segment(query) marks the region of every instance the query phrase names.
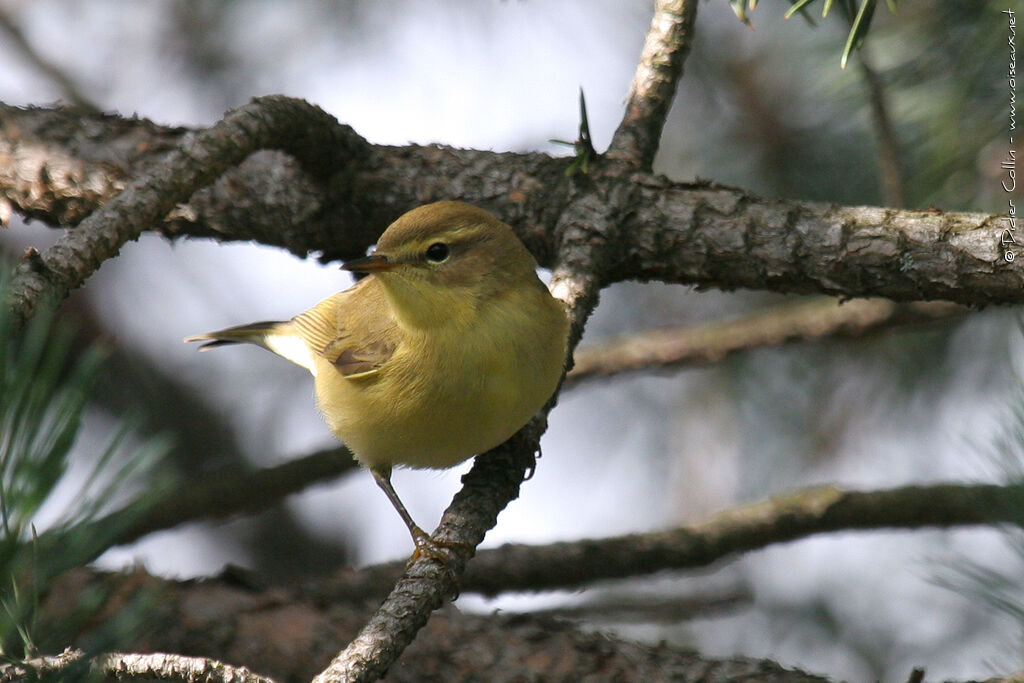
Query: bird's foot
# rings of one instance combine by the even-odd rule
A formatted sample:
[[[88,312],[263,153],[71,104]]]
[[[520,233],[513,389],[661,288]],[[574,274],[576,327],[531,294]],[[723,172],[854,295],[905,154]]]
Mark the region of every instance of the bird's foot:
[[[468,544],[456,541],[447,541],[434,538],[417,526],[411,530],[416,547],[406,565],[407,569],[421,558],[433,559],[441,564],[452,583],[451,594],[447,597],[453,601],[459,596],[460,591],[459,578],[452,565],[456,551],[462,551],[468,554],[472,551],[472,547]]]
[[[422,557],[437,560],[447,568],[452,560],[454,552],[459,551],[470,552],[472,549],[469,544],[457,541],[448,541],[434,538],[418,526],[410,529],[416,547],[408,562],[407,567]]]

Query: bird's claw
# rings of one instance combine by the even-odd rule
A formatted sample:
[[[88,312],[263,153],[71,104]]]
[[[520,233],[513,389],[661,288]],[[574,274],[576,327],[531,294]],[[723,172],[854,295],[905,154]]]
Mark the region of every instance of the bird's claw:
[[[413,539],[416,547],[408,563],[409,566],[422,557],[439,561],[447,567],[453,558],[453,554],[457,551],[469,552],[470,545],[459,541],[448,541],[434,538],[417,526],[412,531]]]
[[[456,552],[462,551],[468,554],[472,549],[469,544],[458,541],[450,541],[434,538],[417,526],[411,530],[414,542],[416,547],[406,565],[407,569],[421,558],[436,560],[441,564],[452,581],[453,589],[451,599],[457,598],[460,591],[458,577],[452,565]]]

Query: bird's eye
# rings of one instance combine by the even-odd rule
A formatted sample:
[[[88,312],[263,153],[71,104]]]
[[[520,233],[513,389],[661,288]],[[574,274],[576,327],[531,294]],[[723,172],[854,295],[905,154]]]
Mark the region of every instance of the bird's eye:
[[[426,252],[427,259],[432,262],[437,263],[443,262],[448,257],[450,252],[449,248],[446,244],[439,242],[431,244],[427,249]]]

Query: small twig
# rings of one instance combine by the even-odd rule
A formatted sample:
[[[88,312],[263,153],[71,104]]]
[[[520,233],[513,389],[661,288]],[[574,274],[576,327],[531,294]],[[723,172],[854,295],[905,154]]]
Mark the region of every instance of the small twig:
[[[316,177],[325,177],[363,151],[364,141],[320,109],[303,101],[279,96],[261,97],[231,112],[211,128],[183,137],[177,148],[151,167],[147,173],[83,221],[78,229],[66,233],[36,261],[20,263],[11,284],[10,293],[16,320],[24,323],[43,300],[58,301],[79,285],[106,260],[116,255],[123,244],[134,239],[165,217],[169,210],[259,149],[280,149],[293,155]]]
[[[692,45],[698,0],[657,0],[653,19],[631,87],[624,116],[613,136],[607,157],[625,160],[645,170],[650,169],[659,146],[662,131],[682,73],[685,59]]]
[[[901,159],[896,131],[889,110],[884,86],[880,77],[870,64],[863,48],[858,51],[860,69],[867,87],[873,125],[872,129],[877,143],[877,163],[879,171],[881,197],[884,205],[890,207],[906,207],[906,187],[905,168]]]
[[[89,562],[111,547],[128,543],[153,532],[169,529],[194,520],[228,517],[235,514],[260,512],[271,507],[287,496],[301,491],[318,482],[332,479],[356,468],[356,463],[350,452],[342,446],[317,452],[302,458],[253,472],[240,472],[237,467],[210,473],[200,481],[187,486],[177,485],[162,494],[147,493],[120,509],[100,519],[62,530],[47,532],[37,540],[41,551],[55,564],[47,565],[48,571],[57,572]],[[90,538],[99,537],[105,540],[88,556],[54,550],[76,546],[68,540],[83,537]]]
[[[213,659],[160,653],[150,654],[109,653],[90,659],[81,650],[66,650],[62,655],[35,658],[0,668],[0,680],[4,683],[17,681],[58,680],[92,680],[97,677],[120,681],[174,681],[184,683],[276,683],[271,678],[256,674],[244,667],[235,667]]]
[[[654,330],[580,349],[575,354],[575,365],[562,388],[574,387],[580,382],[630,371],[645,371],[701,365],[716,362],[730,354],[767,346],[832,337],[859,337],[883,329],[957,320],[970,310],[964,306],[943,302],[924,302],[901,304],[882,299],[861,299],[840,303],[831,298],[817,298],[812,301],[785,305],[755,312],[740,319],[691,327]]]
[[[54,82],[64,97],[74,106],[94,113],[99,112],[100,108],[91,99],[84,95],[74,80],[61,69],[45,58],[31,45],[18,24],[14,20],[4,9],[0,8],[0,29],[6,32],[14,48],[18,50],[27,61],[40,71],[49,79]]]

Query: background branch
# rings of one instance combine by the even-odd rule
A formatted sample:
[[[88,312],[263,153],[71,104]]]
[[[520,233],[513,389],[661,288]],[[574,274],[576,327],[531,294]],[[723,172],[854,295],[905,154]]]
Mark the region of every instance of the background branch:
[[[302,491],[316,483],[332,479],[356,468],[355,459],[345,447],[338,447],[321,451],[265,469],[249,471],[239,467],[229,467],[209,473],[200,481],[163,486],[159,492],[149,491],[122,508],[99,519],[79,525],[42,534],[37,541],[38,552],[54,559],[53,571],[57,572],[88,563],[111,547],[129,543],[151,533],[172,528],[188,522],[261,512],[275,505],[288,495]],[[74,538],[104,539],[88,557],[69,552],[68,548],[74,547]]]
[[[826,338],[857,338],[872,332],[960,320],[969,311],[965,307],[945,302],[923,302],[899,304],[883,299],[860,299],[842,302],[828,297],[806,302],[785,304],[754,312],[738,319],[689,327],[652,330],[579,349],[575,353],[573,370],[569,373],[563,388],[575,387],[578,383],[624,372],[658,370],[714,363],[733,353],[790,342],[808,341]]]
[[[540,545],[511,544],[479,551],[460,582],[463,591],[492,596],[515,591],[577,590],[594,582],[643,576],[662,571],[701,568],[738,554],[823,533],[858,530],[938,528],[977,525],[1010,524],[1020,526],[1024,521],[1024,484],[1003,485],[938,484],[859,492],[826,487],[791,492],[757,503],[724,511],[703,522],[664,531]],[[396,562],[353,573],[346,571],[326,581],[308,583],[304,589],[313,599],[326,603],[379,592],[400,567]]]
[[[755,597],[750,589],[736,586],[724,589],[702,591],[698,594],[674,596],[654,596],[628,595],[620,597],[605,596],[577,605],[558,606],[544,609],[535,609],[528,612],[534,617],[551,617],[576,621],[650,624],[655,623],[676,624],[680,622],[701,618],[705,619],[739,611],[751,605]]]

